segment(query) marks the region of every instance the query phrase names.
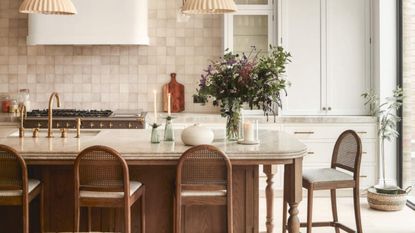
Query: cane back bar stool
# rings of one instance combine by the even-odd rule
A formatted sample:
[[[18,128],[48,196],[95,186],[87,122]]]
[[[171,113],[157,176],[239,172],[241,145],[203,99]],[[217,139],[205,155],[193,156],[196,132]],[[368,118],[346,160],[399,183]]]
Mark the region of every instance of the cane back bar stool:
[[[182,206],[199,205],[227,205],[227,233],[233,233],[232,193],[232,168],[229,158],[221,151],[215,147],[208,145],[200,145],[191,148],[184,152],[179,161],[177,169],[176,182],[176,188],[174,205],[175,213],[174,215],[175,219],[175,233],[182,233]]]
[[[312,233],[312,227],[334,227],[336,232],[339,233],[339,228],[350,233],[362,233],[359,193],[359,185],[360,169],[362,153],[362,147],[360,138],[354,130],[347,130],[342,133],[337,140],[334,149],[332,157],[331,168],[327,168],[304,171],[303,178],[303,187],[308,190],[307,221],[308,222],[299,224],[302,227],[307,227],[307,233]],[[353,188],[354,212],[357,231],[354,230],[338,222],[337,206],[336,199],[336,189],[341,189],[343,188]],[[331,194],[331,202],[333,218],[333,221],[329,222],[312,222],[313,196],[313,190],[330,190]],[[286,199],[284,196],[283,211],[283,233],[286,233],[287,209],[287,204]],[[349,172],[350,173],[342,172],[339,168]]]
[[[131,206],[141,197],[141,232],[145,233],[145,186],[141,183],[137,181],[129,181],[129,170],[126,162],[117,151],[105,146],[91,146],[85,149],[77,156],[74,167],[75,195],[75,200],[74,231],[79,233],[80,223],[80,207],[88,207],[88,231],[92,231],[91,220],[91,208],[96,207],[124,208],[124,233],[131,233]]]
[[[43,189],[39,180],[32,179],[28,179],[27,168],[25,161],[14,149],[5,145],[0,145],[0,205],[9,206],[22,206],[23,233],[29,233],[29,205],[32,200],[38,196],[40,197],[40,231],[43,232]]]

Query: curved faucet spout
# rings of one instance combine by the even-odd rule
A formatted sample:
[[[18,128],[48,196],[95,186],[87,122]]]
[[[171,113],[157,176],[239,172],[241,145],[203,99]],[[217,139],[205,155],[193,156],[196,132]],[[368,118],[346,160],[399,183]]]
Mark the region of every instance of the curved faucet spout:
[[[53,99],[56,98],[56,103],[57,107],[60,107],[60,100],[59,95],[57,92],[53,92],[50,96],[49,100],[48,117],[48,138],[52,138],[53,136],[52,130],[53,126]]]

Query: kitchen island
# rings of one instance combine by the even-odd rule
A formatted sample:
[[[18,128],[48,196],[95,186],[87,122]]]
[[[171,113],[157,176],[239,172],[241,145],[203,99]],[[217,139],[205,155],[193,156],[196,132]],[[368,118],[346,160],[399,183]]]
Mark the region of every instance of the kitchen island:
[[[94,145],[105,145],[113,148],[120,152],[130,166],[130,178],[143,182],[146,186],[146,216],[147,220],[146,231],[152,233],[168,233],[173,231],[173,200],[175,173],[175,166],[181,154],[189,148],[178,139],[174,142],[162,142],[158,144],[150,144],[150,130],[99,130],[92,133],[84,130],[79,139],[75,138],[69,133],[68,138],[59,138],[56,132],[54,138],[50,139],[41,134],[38,138],[32,138],[28,131],[25,138],[15,137],[13,133],[17,129],[4,128],[0,130],[0,144],[4,144],[12,147],[22,154],[28,165],[30,174],[43,182],[45,190],[45,230],[55,232],[72,231],[73,221],[73,171],[72,166],[77,154],[84,148]],[[272,233],[273,227],[272,207],[273,203],[272,177],[274,172],[272,165],[281,164],[285,165],[284,191],[290,206],[288,226],[289,232],[299,233],[298,205],[302,197],[302,159],[307,149],[305,145],[292,136],[280,131],[272,131],[262,130],[259,135],[261,143],[257,145],[241,145],[234,142],[226,142],[219,133],[213,144],[223,150],[230,158],[233,168],[234,233],[251,232],[258,232],[258,165],[264,165],[264,170],[268,177],[266,192],[267,202],[267,231]],[[184,215],[186,232],[225,232],[226,227],[225,209],[221,207],[210,207],[193,206],[185,208]],[[117,211],[95,209],[93,213],[93,226],[104,231],[122,231],[121,212]],[[1,207],[0,212],[0,225],[5,227],[10,232],[17,232],[16,218],[18,210],[7,207],[7,213],[3,211],[6,207]],[[139,206],[133,206],[132,216],[133,222],[133,232],[139,232]],[[31,212],[33,217],[31,223],[32,229],[37,229],[36,213],[37,203],[33,204]],[[81,213],[81,221],[85,230],[86,211]],[[180,129],[174,133],[180,136]]]

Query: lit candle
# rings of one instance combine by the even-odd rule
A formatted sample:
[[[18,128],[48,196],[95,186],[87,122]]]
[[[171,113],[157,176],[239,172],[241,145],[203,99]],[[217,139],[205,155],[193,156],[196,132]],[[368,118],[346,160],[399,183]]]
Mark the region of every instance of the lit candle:
[[[171,116],[171,93],[168,93],[167,99],[168,101],[167,100],[168,110],[168,116]]]
[[[246,121],[243,125],[244,131],[244,141],[253,141],[255,140],[254,136],[254,132],[253,125],[250,121]]]
[[[153,90],[154,100],[154,123],[157,123],[157,91],[155,90]]]

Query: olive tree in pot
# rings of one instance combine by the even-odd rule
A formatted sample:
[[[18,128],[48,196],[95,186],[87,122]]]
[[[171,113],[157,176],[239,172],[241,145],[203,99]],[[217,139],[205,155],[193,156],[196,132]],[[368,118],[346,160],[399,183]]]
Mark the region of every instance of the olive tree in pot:
[[[380,141],[380,158],[382,173],[382,180],[379,184],[375,185],[375,188],[378,193],[382,193],[391,194],[396,193],[400,188],[394,185],[388,185],[386,182],[385,155],[385,140],[390,141],[394,138],[396,138],[399,136],[399,132],[397,130],[397,123],[402,119],[397,115],[397,111],[401,108],[403,99],[403,92],[402,88],[398,87],[393,91],[393,96],[385,98],[384,102],[380,102],[379,97],[372,91],[363,93],[362,95],[365,99],[365,105],[370,105],[370,110],[372,115],[378,117],[378,134]]]

